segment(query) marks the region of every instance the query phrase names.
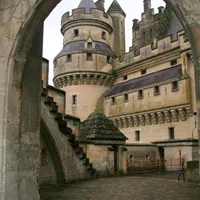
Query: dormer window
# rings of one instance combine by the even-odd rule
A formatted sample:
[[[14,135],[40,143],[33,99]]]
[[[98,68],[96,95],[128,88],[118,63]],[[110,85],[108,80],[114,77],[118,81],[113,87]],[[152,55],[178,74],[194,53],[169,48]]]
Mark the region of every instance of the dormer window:
[[[107,63],[110,63],[110,56],[107,56]]]
[[[141,75],[143,75],[147,73],[147,71],[148,70],[144,69],[142,70],[141,71]]]
[[[102,39],[106,40],[106,32],[102,31]]]
[[[177,91],[179,90],[178,83],[178,81],[173,81],[172,84],[172,92]]]
[[[92,53],[87,53],[87,61],[92,61]]]
[[[112,97],[111,100],[112,104],[115,104],[115,97]]]
[[[142,99],[143,97],[143,90],[138,90],[138,99]]]
[[[177,65],[177,60],[175,59],[176,60],[172,60],[170,63],[171,66]]]
[[[159,86],[155,86],[154,89],[154,94],[155,96],[160,94],[160,90]]]
[[[76,29],[74,31],[74,37],[78,37],[79,35],[79,31],[80,30]]]
[[[127,80],[128,79],[127,75],[126,75],[122,77],[124,79],[122,80]]]
[[[92,49],[92,42],[88,42],[87,44],[87,48],[90,49]]]
[[[124,102],[128,102],[128,94],[124,94]]]
[[[72,55],[70,54],[68,54],[66,60],[67,58],[66,62],[71,62],[72,60]]]

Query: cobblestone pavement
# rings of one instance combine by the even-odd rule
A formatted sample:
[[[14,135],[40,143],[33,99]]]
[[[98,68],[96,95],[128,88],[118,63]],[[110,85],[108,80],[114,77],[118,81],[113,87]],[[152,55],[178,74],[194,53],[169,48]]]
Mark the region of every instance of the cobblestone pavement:
[[[200,200],[200,188],[198,184],[184,183],[180,183],[174,180],[140,177],[131,176],[129,177],[120,177],[106,178],[102,178],[95,180],[80,182],[78,183],[68,184],[64,186],[44,188],[41,189],[41,200]]]

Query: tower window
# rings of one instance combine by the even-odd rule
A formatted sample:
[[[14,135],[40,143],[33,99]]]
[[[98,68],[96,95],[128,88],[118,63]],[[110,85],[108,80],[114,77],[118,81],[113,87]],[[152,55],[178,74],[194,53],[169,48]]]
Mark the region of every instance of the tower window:
[[[88,42],[87,44],[87,48],[90,49],[92,49],[92,42]]]
[[[77,105],[77,95],[73,95],[72,98],[72,103],[73,105]]]
[[[174,139],[175,138],[174,133],[174,128],[172,127],[170,128],[169,129],[169,139]]]
[[[76,29],[74,31],[74,37],[78,37],[79,35],[79,31],[80,30]]]
[[[171,66],[177,65],[177,60],[175,59],[176,60],[172,60],[170,63]]]
[[[107,63],[110,63],[110,56],[107,56]]]
[[[70,54],[67,55],[67,60],[65,61],[70,62],[72,61],[72,55]]]
[[[154,89],[154,95],[159,95],[160,93],[160,87],[159,86],[155,86]]]
[[[127,80],[128,78],[126,74],[124,77],[123,75],[123,80]]]
[[[106,32],[102,31],[102,39],[106,40]]]
[[[87,53],[87,61],[92,61],[92,53]]]
[[[78,121],[77,120],[73,120],[73,126],[78,126]]]
[[[178,81],[173,81],[172,84],[172,92],[175,91],[177,91],[179,89],[178,86]]]
[[[138,99],[142,99],[143,97],[143,90],[138,90]]]
[[[147,73],[147,71],[148,70],[144,69],[142,70],[141,71],[141,75],[143,75]]]
[[[135,141],[140,141],[140,131],[135,131]]]
[[[124,102],[127,102],[128,100],[128,94],[124,94]]]
[[[111,102],[112,100],[112,104],[115,104],[115,97],[112,97]]]

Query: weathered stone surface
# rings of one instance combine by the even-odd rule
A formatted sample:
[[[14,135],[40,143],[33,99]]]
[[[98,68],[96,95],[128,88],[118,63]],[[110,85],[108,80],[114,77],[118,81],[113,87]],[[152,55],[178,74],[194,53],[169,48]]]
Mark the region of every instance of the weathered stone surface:
[[[35,200],[39,199],[37,177],[38,177],[39,155],[39,108],[40,102],[39,98],[40,94],[39,90],[40,86],[39,80],[41,75],[37,67],[38,73],[34,73],[35,79],[26,82],[26,90],[24,91],[23,79],[27,80],[28,74],[24,72],[25,64],[23,62],[27,57],[29,49],[32,45],[36,32],[46,17],[60,0],[38,0],[40,1],[32,0],[27,1],[23,0],[2,0],[0,3],[0,74],[0,147],[0,199],[5,200],[28,200],[26,199]],[[200,17],[199,10],[200,4],[199,0],[166,0],[174,10],[185,27],[192,45],[195,65],[196,68],[197,92],[199,91],[200,57],[200,27]],[[26,158],[29,154],[25,147],[27,142],[26,137],[30,143],[30,151],[34,146],[32,157],[31,164],[26,167],[26,163],[20,163],[20,158],[25,155]],[[26,125],[25,121],[28,119],[23,112],[23,106],[28,104],[31,103],[32,110],[35,109],[35,114],[31,111]],[[16,155],[11,152],[7,145],[7,139],[9,144],[17,143],[20,147],[18,149],[20,155]],[[18,136],[17,141],[12,141],[9,130],[12,128],[16,128],[15,133]],[[18,102],[13,102],[16,89],[17,90],[21,91],[21,96],[18,96]],[[19,167],[18,170],[9,170],[6,168],[11,164]],[[15,69],[17,65],[15,61],[23,61],[16,73]],[[35,141],[29,140],[29,134],[33,134],[36,138]],[[22,98],[25,91],[30,95],[30,98]],[[200,94],[197,93],[197,104],[199,108]],[[11,112],[10,108],[14,103],[14,110],[13,114],[8,113]],[[11,119],[15,119],[13,123],[9,123],[9,116],[13,115]],[[36,127],[29,123],[34,118],[36,118],[34,123]],[[36,88],[33,95],[29,92],[32,88]],[[30,74],[33,72],[31,68],[27,68]],[[35,61],[38,63],[39,56]],[[21,135],[23,135],[23,138],[21,142]],[[28,168],[33,165],[33,168]]]

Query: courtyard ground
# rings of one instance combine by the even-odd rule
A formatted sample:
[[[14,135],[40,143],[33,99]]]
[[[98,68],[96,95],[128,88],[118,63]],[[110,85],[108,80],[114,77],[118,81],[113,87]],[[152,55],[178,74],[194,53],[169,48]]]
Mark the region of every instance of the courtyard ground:
[[[41,188],[40,192],[41,194],[41,200],[200,200],[200,186],[196,183],[188,183],[178,182],[172,179],[160,178],[159,175],[155,178],[149,177],[144,177],[134,176],[122,177],[102,178],[94,180],[79,182],[62,186],[52,186]]]

